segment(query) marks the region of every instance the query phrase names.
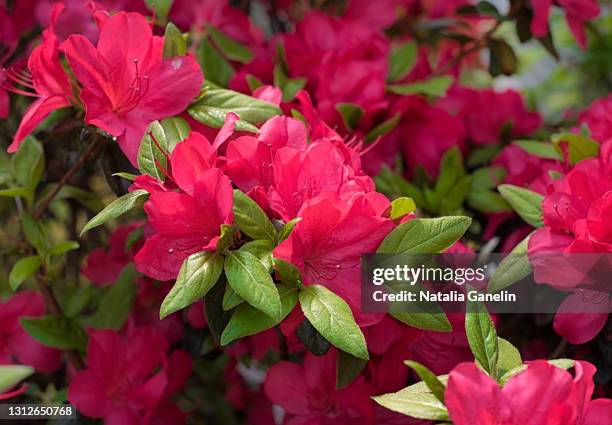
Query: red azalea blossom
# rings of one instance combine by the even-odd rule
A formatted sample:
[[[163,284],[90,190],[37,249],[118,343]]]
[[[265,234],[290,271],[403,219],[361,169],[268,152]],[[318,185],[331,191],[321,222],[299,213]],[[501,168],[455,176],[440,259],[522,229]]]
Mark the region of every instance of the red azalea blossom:
[[[99,39],[96,47],[83,35],[71,35],[61,46],[76,77],[83,86],[80,96],[86,110],[85,122],[100,128],[117,137],[121,148],[131,162],[135,165],[139,145],[147,127],[152,121],[181,113],[198,93],[203,80],[201,69],[192,56],[180,56],[166,59],[162,58],[163,38],[154,36],[147,20],[141,14],[120,12],[114,15],[98,20],[101,27]]]
[[[216,157],[212,145],[201,135],[193,131],[188,138],[176,146],[170,158],[173,180],[181,191],[159,190],[152,191],[149,199],[145,204],[145,211],[149,218],[149,223],[154,233],[146,239],[144,247],[135,255],[135,262],[138,270],[150,277],[160,280],[168,280],[176,278],[181,265],[189,255],[204,250],[214,251],[220,235],[220,225],[233,222],[232,206],[233,202],[233,194],[230,180],[217,168],[212,167]]]
[[[590,401],[594,387],[592,379],[596,368],[588,362],[576,361],[574,377],[568,372],[554,366],[543,360],[538,360],[528,364],[527,369],[512,378],[502,388],[473,363],[461,363],[451,371],[445,395],[445,400],[451,419],[455,425],[471,425],[475,424],[490,425],[500,424],[509,425],[603,425],[612,415],[612,400],[604,399]]]
[[[184,415],[169,399],[176,391],[180,390],[191,371],[191,358],[183,352],[175,351],[167,358],[168,343],[158,331],[150,327],[143,327],[132,330],[129,335],[124,337],[112,331],[105,330],[92,332],[88,346],[87,369],[78,372],[71,382],[68,392],[68,398],[84,415],[94,418],[104,418],[107,425],[128,425],[176,423],[184,423]]]
[[[586,35],[584,29],[585,23],[597,17],[601,11],[596,0],[557,0],[558,5],[565,10],[567,22],[576,40],[584,50],[586,47]],[[553,0],[530,0],[534,10],[534,16],[531,25],[531,30],[534,35],[540,37],[546,36],[549,32],[548,19],[549,21],[550,10],[553,5]]]
[[[57,370],[61,365],[61,358],[62,352],[42,345],[27,334],[25,330],[19,322],[20,317],[38,317],[46,314],[42,296],[36,292],[28,291],[23,291],[14,295],[6,302],[0,302],[0,364],[9,364],[16,363],[29,365],[41,372],[51,372]]]

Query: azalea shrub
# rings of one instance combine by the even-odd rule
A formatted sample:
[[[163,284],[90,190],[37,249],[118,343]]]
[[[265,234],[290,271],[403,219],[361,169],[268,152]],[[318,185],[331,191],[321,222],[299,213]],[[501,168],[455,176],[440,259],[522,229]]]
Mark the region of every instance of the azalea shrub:
[[[612,254],[612,41],[610,5],[591,0],[513,0],[507,1],[379,0],[277,1],[182,0],[0,1],[0,252],[0,400],[11,404],[74,405],[78,424],[225,424],[278,425],[411,424],[612,425],[612,333],[610,285],[595,285],[592,270],[569,264],[575,254]],[[469,300],[462,311],[372,312],[362,306],[362,257],[367,254],[455,254],[482,258],[491,253],[512,253],[486,276],[491,293],[533,276],[536,282],[569,293],[554,314],[493,314],[484,302]],[[612,274],[612,263],[603,261],[597,267],[599,277]]]

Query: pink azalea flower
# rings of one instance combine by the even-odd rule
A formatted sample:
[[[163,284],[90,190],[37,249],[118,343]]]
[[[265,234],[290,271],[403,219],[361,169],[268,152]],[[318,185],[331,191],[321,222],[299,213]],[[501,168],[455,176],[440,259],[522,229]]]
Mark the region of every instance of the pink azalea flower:
[[[491,89],[474,89],[455,85],[448,91],[447,96],[439,101],[437,105],[461,118],[465,123],[469,138],[473,143],[478,145],[498,143],[505,128],[511,138],[515,138],[533,133],[541,124],[542,120],[537,112],[528,111],[520,94],[512,90],[508,90],[498,93]]]
[[[162,58],[163,38],[154,36],[150,26],[144,17],[137,13],[120,12],[112,16],[99,20],[101,26],[99,40],[96,47],[83,35],[71,35],[61,46],[75,75],[83,86],[80,97],[86,109],[85,121],[100,128],[117,137],[121,148],[131,162],[135,165],[139,145],[147,127],[152,121],[181,113],[199,92],[203,79],[200,67],[190,55],[166,59]]]
[[[358,323],[363,327],[381,321],[382,315],[361,313],[360,257],[363,253],[374,252],[380,243],[393,227],[393,222],[382,215],[389,205],[389,201],[383,196],[377,193],[371,193],[357,196],[349,201],[343,201],[332,195],[322,195],[307,202],[299,213],[300,220],[288,238],[274,250],[275,257],[293,264],[300,269],[305,284],[320,284],[327,287],[348,302]]]
[[[584,253],[612,253],[612,232],[608,218],[612,207],[612,164],[608,155],[611,144],[607,143],[602,146],[602,157],[582,160],[562,179],[554,181],[549,187],[548,193],[542,204],[544,217],[544,227],[536,230],[529,242],[529,255],[533,265],[536,281],[547,283],[559,288],[574,289],[579,283],[589,282],[589,274],[593,274],[595,281],[602,281],[602,275],[596,275],[598,269],[591,269],[591,265],[585,263],[588,258],[577,255],[571,257],[551,258],[547,253],[579,254]],[[591,302],[589,309],[579,297],[593,300],[592,294],[577,292],[565,301],[555,321],[555,329],[569,341],[576,343],[585,342],[593,338],[604,326],[609,308],[609,302]]]
[[[20,317],[37,317],[45,315],[45,308],[43,298],[39,293],[31,291],[23,291],[15,294],[5,302],[0,301],[0,364],[10,364],[14,363],[30,365],[40,372],[53,372],[61,366],[61,351],[49,348],[40,344],[27,334],[19,322]]]
[[[335,389],[336,375],[336,350],[330,350],[327,354],[321,357],[317,357],[308,352],[305,357],[303,366],[287,361],[282,361],[273,366],[268,370],[264,387],[265,393],[272,403],[279,405],[286,411],[287,417],[284,423],[288,425],[343,425],[364,419],[373,420],[374,407],[370,398],[371,388],[363,377],[359,377],[347,387],[339,390]]]
[[[189,255],[204,250],[215,251],[220,234],[220,225],[232,223],[233,217],[232,209],[233,201],[232,182],[218,169],[213,166],[216,160],[215,152],[209,142],[200,134],[193,132],[188,138],[176,146],[170,158],[172,173],[169,177],[181,192],[169,191],[166,186],[152,188],[148,185],[151,195],[144,207],[154,234],[147,238],[144,246],[137,254],[134,259],[137,269],[148,276],[158,280],[168,280],[176,278],[181,265]],[[136,181],[149,181],[153,179],[143,178]]]
[[[451,419],[455,425],[470,425],[474,424],[491,425],[497,424],[514,425],[597,425],[607,423],[612,414],[612,400],[608,399],[590,400],[594,389],[593,378],[596,368],[588,362],[576,361],[574,368],[574,376],[569,372],[556,367],[543,360],[538,360],[528,364],[527,369],[512,378],[502,388],[473,363],[462,363],[451,371],[445,395],[445,400]]]
[[[144,327],[135,329],[124,337],[110,330],[95,331],[91,333],[87,353],[87,369],[77,373],[70,384],[68,391],[68,399],[86,416],[93,418],[103,418],[106,424],[136,425],[144,423],[184,423],[184,416],[169,399],[176,392],[181,389],[191,370],[191,358],[185,353],[177,350],[167,357],[168,343],[162,335],[152,327]],[[171,422],[160,421],[160,416],[174,418]]]
[[[139,245],[137,245],[126,252],[126,239],[130,233],[140,226],[141,223],[133,223],[128,225],[117,227],[112,233],[109,238],[108,245],[108,249],[102,248],[94,248],[88,255],[84,266],[81,271],[83,275],[93,283],[100,286],[107,285],[115,283],[124,267],[131,261]]]
[[[12,70],[5,71],[6,82],[3,84],[5,89],[23,95],[38,98],[29,107],[24,115],[7,152],[13,152],[17,151],[21,143],[51,112],[71,105],[72,93],[70,81],[59,59],[59,42],[55,32],[55,22],[57,17],[63,9],[63,4],[57,3],[53,9],[50,27],[43,32],[43,42],[33,50],[28,61],[28,66],[31,77],[25,73]],[[34,90],[35,94],[17,87],[20,86]]]
[[[557,0],[558,5],[565,10],[567,22],[578,44],[584,49],[586,48],[586,35],[584,29],[585,22],[595,19],[601,12],[596,0]],[[549,31],[548,22],[551,8],[553,4],[553,0],[531,0],[532,6],[534,10],[534,16],[531,26],[531,30],[534,35],[540,37],[547,35]]]
[[[590,131],[592,138],[600,142],[604,142],[611,138],[612,138],[612,96],[598,99],[589,105],[589,107],[581,112],[578,119],[580,124],[586,124]]]

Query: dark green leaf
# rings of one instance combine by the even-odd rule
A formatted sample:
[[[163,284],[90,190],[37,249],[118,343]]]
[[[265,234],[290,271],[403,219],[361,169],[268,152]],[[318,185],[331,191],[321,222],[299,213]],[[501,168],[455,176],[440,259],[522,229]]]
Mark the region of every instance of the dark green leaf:
[[[525,278],[533,271],[527,255],[528,244],[531,233],[519,243],[510,253],[507,257],[502,260],[489,281],[487,289],[488,293],[494,293],[500,291]]]
[[[365,113],[365,110],[360,106],[356,104],[350,103],[336,103],[335,108],[340,114],[342,118],[343,123],[346,129],[353,130],[358,127],[359,123],[361,119]]]
[[[370,143],[375,141],[376,139],[389,133],[396,127],[399,122],[401,118],[401,113],[398,112],[392,117],[373,128],[370,132],[366,134],[365,139],[366,143]]]
[[[31,188],[35,188],[42,176],[45,166],[45,159],[43,147],[41,143],[33,137],[29,135],[21,144],[18,151],[12,156],[11,165],[14,177],[21,186]]]
[[[477,361],[489,375],[495,377],[499,353],[497,334],[493,323],[483,303],[475,301],[468,301],[465,322],[466,333],[471,351]]]
[[[426,330],[441,332],[452,332],[452,326],[445,314],[440,307],[438,312],[394,312],[390,313],[392,317],[399,321],[415,328]],[[430,310],[434,307],[428,305],[427,309]]]
[[[234,40],[213,26],[208,26],[208,31],[214,43],[227,58],[234,61],[242,63],[249,63],[254,57],[250,49],[243,44]]]
[[[497,39],[488,39],[488,45],[490,53],[490,58],[489,71],[492,76],[507,75],[511,75],[516,72],[518,65],[518,59],[512,48],[505,40]]]
[[[32,318],[22,317],[19,321],[28,334],[42,344],[46,346],[63,350],[84,349],[87,343],[87,335],[80,325],[74,320],[66,317],[49,315],[45,316]]]
[[[296,335],[300,341],[304,344],[308,351],[316,356],[323,356],[330,350],[331,345],[313,326],[306,318],[301,323],[296,331]]]
[[[282,102],[289,102],[293,101],[295,97],[299,90],[303,89],[307,81],[306,78],[302,77],[290,78],[287,74],[284,68],[281,64],[277,64],[274,69],[274,86],[279,87],[282,92]]]
[[[217,50],[207,38],[200,41],[196,54],[198,61],[203,70],[207,82],[212,82],[221,87],[227,87],[235,72],[232,66]]]
[[[211,289],[204,298],[205,309],[208,326],[216,341],[219,342],[223,332],[229,321],[232,314],[233,313],[224,311],[222,307],[222,302],[225,290],[226,283],[222,281],[212,287]]]
[[[24,213],[21,218],[23,231],[26,239],[39,253],[43,253],[47,250],[48,246],[47,233],[41,221],[39,220],[35,220],[29,215]]]
[[[60,243],[56,245],[51,248],[50,249],[48,253],[51,255],[61,255],[69,251],[75,250],[79,248],[80,246],[78,242],[74,241],[66,241]]]
[[[187,44],[183,35],[179,29],[171,22],[167,24],[164,36],[163,57],[166,58],[172,58],[178,56],[184,56],[187,51]]]
[[[274,258],[273,261],[274,268],[279,275],[282,282],[287,285],[292,286],[301,286],[301,274],[298,268],[292,264],[279,259]]]
[[[336,388],[340,389],[352,383],[363,370],[367,364],[367,361],[356,357],[341,350],[338,350],[336,373]]]
[[[33,190],[32,188],[20,187],[16,187],[14,188],[4,189],[0,190],[0,197],[19,197],[30,198],[33,194]]]
[[[116,283],[108,287],[101,299],[97,310],[91,320],[92,325],[99,329],[108,329],[119,330],[127,320],[132,310],[137,288],[135,281],[136,273],[133,266],[129,265],[123,270]]]

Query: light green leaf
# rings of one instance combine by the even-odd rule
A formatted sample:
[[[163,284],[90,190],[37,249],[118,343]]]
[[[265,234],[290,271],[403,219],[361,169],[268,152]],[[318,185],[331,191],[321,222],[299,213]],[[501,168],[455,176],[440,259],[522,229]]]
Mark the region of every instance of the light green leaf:
[[[286,223],[278,233],[277,242],[279,244],[288,238],[293,230],[295,226],[301,219],[302,218],[298,217],[293,219]]]
[[[33,188],[38,184],[43,174],[45,166],[45,159],[43,147],[39,141],[30,135],[21,144],[17,152],[11,157],[11,167],[15,178],[20,185],[24,187]]]
[[[171,22],[167,24],[164,36],[163,55],[164,58],[172,58],[178,56],[184,56],[187,51],[187,44],[185,39],[181,31]]]
[[[265,330],[272,328],[286,318],[296,305],[298,297],[298,292],[296,288],[281,286],[279,292],[282,308],[280,319],[276,320],[259,310],[246,303],[242,303],[236,310],[222,334],[221,341],[221,345],[225,346],[237,339],[247,336],[254,335]]]
[[[407,391],[409,389],[403,389],[398,392],[386,394],[379,396],[371,397],[380,405],[392,411],[419,419],[430,420],[446,421],[450,420],[447,409],[433,394],[421,392]]]
[[[191,255],[184,261],[182,265],[175,283],[163,302],[160,309],[160,318],[163,318],[190,305],[201,298],[205,296],[218,280],[223,269],[223,256],[216,252],[202,251]]]
[[[276,232],[272,223],[266,214],[256,202],[247,195],[238,189],[234,189],[234,203],[233,207],[234,215],[234,221],[241,231],[253,239],[258,240],[263,239],[275,242]]]
[[[417,44],[413,41],[409,41],[392,49],[389,58],[389,70],[387,78],[388,82],[394,82],[403,79],[413,68],[416,62],[418,50]]]
[[[113,201],[87,223],[82,230],[80,234],[81,236],[88,231],[120,216],[124,214],[136,206],[143,197],[147,197],[149,194],[146,190],[140,189],[129,193]]]
[[[202,39],[196,52],[197,59],[204,72],[207,84],[213,82],[219,87],[227,87],[235,72],[232,66],[219,52],[208,39]]]
[[[562,155],[555,149],[554,145],[546,142],[533,140],[517,140],[512,143],[517,146],[526,152],[536,157],[546,159],[560,160],[563,159]]]
[[[223,310],[226,311],[230,310],[243,303],[245,301],[239,295],[235,293],[235,292],[230,285],[226,285],[222,303]]]
[[[447,216],[449,217],[418,219],[412,219],[398,226],[391,232],[387,236],[378,248],[376,253],[438,253],[444,251],[461,238],[471,223],[471,218],[459,216]]]
[[[15,264],[11,270],[9,274],[9,284],[12,290],[15,291],[19,288],[24,281],[35,274],[39,269],[41,265],[41,258],[35,255],[33,256],[29,256],[19,259]]]
[[[221,128],[224,124],[227,113],[233,112],[241,118],[236,124],[236,130],[241,131],[257,132],[255,125],[262,123],[273,117],[283,112],[275,105],[234,91],[222,89],[207,89],[199,99],[189,107],[188,112],[195,120],[214,128]]]
[[[35,372],[34,368],[29,366],[19,365],[0,365],[0,395],[4,392],[9,390],[14,387],[22,381],[30,376]]]
[[[282,308],[278,291],[270,275],[258,258],[248,252],[234,251],[230,251],[225,260],[225,270],[228,281],[234,291],[242,298],[255,308],[261,310],[275,320],[279,320],[282,314]]]
[[[75,250],[79,248],[80,246],[78,242],[74,241],[65,241],[56,245],[51,248],[50,249],[48,253],[51,255],[61,255],[69,251]]]
[[[407,360],[403,363],[405,364],[414,370],[421,379],[425,383],[432,393],[440,402],[444,403],[444,399],[445,385],[438,379],[436,375],[423,365],[417,362],[411,360]]]
[[[488,293],[494,293],[506,288],[528,276],[532,272],[532,268],[527,253],[530,234],[514,247],[508,256],[502,260],[489,281],[487,289]]]
[[[342,350],[359,358],[367,360],[369,358],[365,338],[356,322],[349,306],[344,300],[322,285],[310,285],[305,287],[300,291],[299,298],[302,310],[305,316],[316,330],[333,345]]]
[[[483,303],[475,301],[468,301],[467,308],[467,312],[465,316],[465,325],[469,346],[477,361],[489,375],[495,378],[499,352],[497,334],[493,323]]]
[[[239,251],[247,252],[257,257],[267,270],[271,273],[273,263],[272,252],[275,246],[273,242],[268,240],[260,239],[262,240],[256,240],[250,241],[246,243],[239,248]]]
[[[523,364],[523,362],[519,350],[515,347],[508,341],[502,338],[498,337],[498,341],[499,353],[497,365],[497,376],[502,376],[508,371],[514,368]]]
[[[16,188],[12,188],[4,189],[0,190],[0,197],[19,197],[30,198],[33,194],[33,189],[24,187],[14,187]]]
[[[449,76],[437,76],[429,79],[429,80],[403,84],[391,85],[388,86],[388,91],[392,93],[405,96],[407,95],[422,94],[432,96],[441,97],[445,95],[448,89],[453,82],[453,78]]]
[[[413,199],[408,197],[401,197],[393,200],[391,204],[390,218],[394,220],[399,219],[410,213],[414,212],[416,209],[416,205]]]
[[[598,142],[582,135],[571,133],[561,133],[550,136],[553,144],[559,153],[563,153],[562,145],[567,145],[570,163],[574,165],[583,159],[595,157],[599,155],[600,146]]]
[[[287,73],[282,64],[277,64],[274,68],[274,86],[279,87],[282,92],[282,102],[289,102],[293,101],[295,97],[299,90],[303,89],[307,81],[305,77],[300,77],[290,78]]]
[[[536,192],[510,184],[503,184],[498,187],[499,192],[513,208],[520,217],[526,222],[536,228],[542,227],[543,223],[542,202],[544,200],[544,196]]]
[[[20,318],[20,323],[29,335],[42,344],[46,346],[63,350],[84,349],[87,343],[87,335],[80,325],[73,319],[62,316],[47,315],[39,317],[31,318],[24,317]]]

